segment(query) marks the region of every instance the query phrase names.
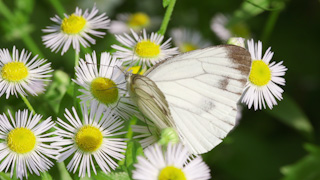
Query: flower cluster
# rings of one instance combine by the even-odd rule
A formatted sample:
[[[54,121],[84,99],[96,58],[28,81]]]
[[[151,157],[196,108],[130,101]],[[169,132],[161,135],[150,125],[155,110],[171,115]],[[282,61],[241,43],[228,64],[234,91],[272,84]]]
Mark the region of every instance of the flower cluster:
[[[11,177],[15,174],[17,178],[22,179],[33,173],[39,176],[43,172],[48,171],[54,164],[53,160],[60,162],[66,162],[68,171],[81,177],[91,177],[92,173],[96,174],[101,170],[105,175],[115,170],[124,161],[128,140],[138,139],[144,151],[144,156],[139,156],[132,172],[132,178],[139,180],[182,180],[211,179],[210,169],[203,161],[200,155],[194,154],[189,144],[182,140],[192,137],[194,142],[198,141],[195,136],[183,136],[180,129],[171,121],[170,109],[163,92],[159,89],[155,83],[143,74],[147,70],[182,52],[187,52],[210,46],[210,42],[202,38],[200,32],[186,29],[173,29],[171,33],[173,44],[177,47],[171,47],[171,38],[166,39],[163,34],[153,32],[148,35],[147,31],[154,22],[146,13],[125,14],[119,15],[119,19],[111,22],[105,13],[99,14],[98,9],[94,6],[92,10],[76,8],[75,12],[62,18],[56,16],[50,19],[57,24],[44,28],[43,44],[52,51],[57,52],[61,51],[61,55],[67,52],[71,46],[76,53],[75,72],[72,86],[73,90],[73,105],[65,109],[64,117],[59,117],[53,121],[51,116],[43,120],[43,116],[36,113],[26,96],[30,95],[36,96],[44,92],[51,80],[52,74],[51,63],[37,55],[33,57],[24,49],[19,53],[15,46],[11,52],[7,49],[0,49],[0,97],[5,94],[7,100],[11,95],[20,96],[30,110],[19,110],[13,115],[8,109],[8,114],[3,113],[0,117],[0,171],[9,172]],[[269,47],[262,57],[262,43],[248,40],[245,47],[245,40],[241,38],[234,41],[238,45],[247,48],[252,60],[251,70],[240,101],[257,110],[268,107],[272,109],[282,97],[283,90],[280,86],[285,86],[284,76],[287,69],[281,62],[277,63],[272,61],[273,53]],[[118,42],[112,45],[113,53],[106,52],[85,54],[83,58],[79,58],[80,47],[86,48],[96,43],[95,37],[103,38],[108,28]],[[225,41],[232,36],[230,32],[216,32],[216,30],[225,30],[226,17],[218,17],[213,20],[212,28],[221,39]],[[227,116],[241,118],[241,110],[231,109],[227,102],[216,105],[223,106],[230,115],[222,111],[217,111],[217,119]],[[221,134],[234,124],[223,122],[228,125],[219,126],[214,123],[210,124],[218,133],[215,137],[220,144],[222,138]],[[218,82],[216,86],[218,94],[227,92],[227,79],[218,80],[210,79],[206,83]],[[211,107],[198,107],[193,113],[212,110],[216,104],[200,99]],[[171,94],[171,98],[177,98],[180,103],[187,103]],[[177,77],[181,79],[180,87],[185,86],[182,77]],[[203,75],[207,70],[202,66]],[[161,117],[156,120],[149,117]],[[211,141],[206,138],[199,141]],[[133,94],[133,87],[138,91]],[[195,123],[195,128],[202,123]],[[136,117],[141,121],[135,122]],[[233,87],[237,88],[237,81]],[[136,79],[137,85],[132,81]]]

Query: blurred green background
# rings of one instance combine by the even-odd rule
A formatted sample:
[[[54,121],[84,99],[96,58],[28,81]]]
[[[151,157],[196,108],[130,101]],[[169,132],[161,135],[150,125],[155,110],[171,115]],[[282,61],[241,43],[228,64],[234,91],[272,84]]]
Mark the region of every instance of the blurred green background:
[[[278,62],[283,61],[288,70],[285,76],[286,82],[284,99],[272,111],[268,110],[255,111],[244,108],[243,114],[239,124],[229,135],[224,142],[208,153],[203,155],[205,162],[210,166],[213,179],[222,180],[268,180],[279,179],[320,180],[320,119],[318,114],[320,98],[320,73],[319,69],[320,65],[319,47],[320,35],[320,0],[253,0],[249,1],[235,0],[177,0],[175,8],[168,28],[183,27],[199,30],[205,39],[210,41],[214,44],[222,44],[210,28],[211,18],[218,13],[229,14],[232,20],[246,24],[255,40],[263,40],[263,50],[270,46],[275,53],[273,60]],[[43,46],[41,39],[42,33],[41,29],[53,24],[48,18],[64,11],[54,8],[58,1],[67,14],[72,13],[76,6],[91,8],[95,1],[89,0],[73,1],[69,0],[0,0],[0,21],[1,25],[0,32],[0,48],[7,48],[11,50],[14,45],[20,50],[25,48],[32,52],[32,47],[25,45],[30,41],[29,37],[34,40],[43,56],[51,62],[54,69],[59,69],[73,76],[74,53],[71,49],[63,56],[51,52]],[[113,20],[117,14],[127,12],[133,13],[140,11],[144,12],[151,16],[162,18],[165,11],[160,0],[96,0],[97,6]],[[8,108],[15,110],[21,108],[26,108],[22,101],[14,97],[8,99],[0,97],[0,112],[6,112]],[[102,39],[97,39],[97,44],[90,48],[98,52],[111,50],[110,46],[116,42],[113,36],[109,33]],[[31,103],[46,103],[42,100],[47,98],[46,94],[39,97],[29,97]],[[38,113],[50,111],[50,107],[46,104],[35,108]],[[235,12],[241,12],[243,7],[251,6],[250,11],[245,11],[243,16],[237,17]],[[11,12],[11,16],[6,18],[4,3]],[[65,92],[65,90],[50,86],[51,90]],[[70,81],[66,76],[66,85]],[[56,100],[58,97],[50,97]],[[82,53],[79,57],[84,57]]]

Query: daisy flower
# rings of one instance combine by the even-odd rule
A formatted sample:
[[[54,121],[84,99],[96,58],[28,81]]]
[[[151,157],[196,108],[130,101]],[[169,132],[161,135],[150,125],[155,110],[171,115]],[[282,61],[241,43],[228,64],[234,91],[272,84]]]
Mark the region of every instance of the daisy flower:
[[[236,23],[229,27],[228,26],[229,20],[230,18],[220,13],[219,13],[212,18],[210,28],[211,26],[211,29],[216,35],[219,39],[225,42],[230,38],[235,35],[237,36],[244,37],[244,38],[249,37],[250,33],[248,28],[244,23],[240,22]]]
[[[9,118],[3,113],[0,117],[0,137],[1,141],[0,146],[0,172],[5,171],[6,172],[10,169],[11,178],[13,174],[16,170],[16,177],[22,179],[25,177],[27,178],[28,171],[32,174],[34,173],[40,177],[40,173],[48,170],[55,164],[48,159],[50,158],[56,159],[59,147],[48,143],[59,141],[61,139],[57,136],[53,137],[54,132],[47,133],[48,130],[52,128],[55,124],[50,117],[40,123],[39,122],[42,118],[42,116],[38,114],[33,115],[26,110],[20,111],[20,110],[15,113],[15,117],[14,118],[9,110],[8,112]]]
[[[0,49],[0,96],[6,93],[6,98],[8,99],[10,95],[16,95],[20,94],[22,95],[26,95],[30,94],[36,96],[40,92],[44,91],[46,86],[45,82],[50,80],[44,78],[52,77],[49,73],[53,71],[50,67],[51,63],[46,63],[46,59],[37,59],[38,55],[29,60],[31,53],[29,53],[23,49],[20,55],[18,50],[14,46],[11,54],[8,49]]]
[[[281,100],[282,98],[283,89],[278,86],[280,85],[285,86],[285,80],[283,77],[288,69],[282,65],[282,61],[278,63],[274,62],[270,62],[272,58],[274,53],[270,51],[271,47],[268,48],[263,57],[262,56],[262,44],[260,40],[258,43],[254,43],[253,39],[247,42],[249,51],[253,60],[251,70],[246,87],[245,91],[242,98],[242,102],[248,105],[249,109],[253,106],[255,110],[259,109],[266,108],[265,101],[267,105],[271,110],[273,107],[273,105],[277,105],[276,99]]]
[[[132,29],[136,32],[138,32],[144,29],[144,28],[148,30],[149,29],[153,27],[157,24],[158,24],[157,18],[152,18],[145,13],[141,12],[136,12],[138,13],[126,13],[118,14],[116,18],[118,20],[111,21],[109,32],[115,34],[119,34],[126,33],[130,32],[130,29]]]
[[[102,38],[105,34],[105,32],[96,31],[99,29],[108,29],[110,21],[104,13],[98,16],[97,17],[98,9],[94,6],[90,13],[88,9],[86,9],[83,14],[81,9],[77,7],[74,13],[70,15],[67,15],[62,19],[58,16],[53,17],[50,19],[58,25],[48,26],[42,30],[45,33],[50,33],[42,37],[44,44],[48,49],[48,47],[53,51],[57,52],[62,48],[61,55],[62,55],[68,50],[71,44],[76,51],[76,52],[80,52],[80,44],[85,47],[89,47],[91,45],[88,43],[95,44],[95,39],[89,36],[90,35]]]
[[[178,48],[170,48],[170,44],[171,38],[170,38],[162,44],[161,43],[164,37],[165,36],[155,33],[151,33],[151,36],[148,36],[145,29],[143,31],[143,36],[138,36],[131,28],[131,31],[133,38],[127,34],[121,35],[115,35],[118,41],[126,47],[122,47],[117,45],[112,45],[112,49],[113,48],[117,50],[113,55],[123,61],[125,65],[129,65],[137,63],[141,66],[146,67],[144,66],[150,67],[159,62],[178,53]]]
[[[61,162],[72,156],[70,161],[67,166],[68,171],[75,173],[79,168],[79,177],[83,177],[87,174],[90,178],[91,174],[91,168],[96,175],[97,173],[95,163],[98,165],[103,172],[107,173],[114,169],[118,166],[114,159],[119,160],[124,158],[123,152],[126,147],[125,139],[119,138],[115,138],[115,136],[121,135],[127,132],[118,132],[125,126],[122,126],[123,122],[111,113],[111,109],[106,109],[101,106],[96,104],[91,104],[89,113],[86,105],[82,104],[81,109],[83,119],[80,119],[74,107],[72,108],[73,114],[70,111],[66,110],[65,115],[66,121],[59,118],[57,123],[60,127],[57,128],[56,134],[63,139],[55,143],[56,145],[64,147],[59,150],[60,154],[57,161]]]
[[[137,108],[131,100],[126,89],[126,85],[125,74],[121,70],[121,62],[112,56],[108,53],[101,53],[100,64],[98,64],[96,54],[94,51],[92,55],[88,54],[85,55],[85,61],[82,59],[80,59],[78,68],[76,66],[76,80],[72,80],[84,89],[80,89],[78,90],[84,94],[78,96],[83,103],[92,102],[104,105],[105,108],[112,108],[116,115],[120,116],[121,118],[128,119],[134,114],[138,114]]]
[[[178,47],[181,52],[186,52],[194,50],[201,48],[204,48],[209,46],[212,44],[208,41],[204,40],[199,32],[188,29],[176,28],[177,29],[173,29],[170,34],[172,38],[174,45]]]
[[[156,145],[151,146],[144,151],[146,158],[139,156],[137,157],[138,163],[134,165],[136,169],[133,172],[132,176],[134,180],[207,180],[211,178],[210,173],[209,167],[205,164],[200,156],[193,158],[189,154],[187,149],[180,144],[173,145],[169,144],[164,153],[162,149],[158,144],[154,144]]]

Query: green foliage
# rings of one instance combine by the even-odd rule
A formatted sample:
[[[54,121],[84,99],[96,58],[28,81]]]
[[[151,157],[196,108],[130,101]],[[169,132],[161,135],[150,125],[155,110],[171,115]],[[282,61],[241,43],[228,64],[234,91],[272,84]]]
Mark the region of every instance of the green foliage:
[[[306,137],[311,140],[313,139],[313,128],[308,118],[299,106],[295,101],[293,101],[295,100],[285,93],[284,92],[283,97],[284,98],[280,104],[281,105],[275,106],[275,108],[271,110],[267,110],[267,112],[285,124],[295,129],[300,132],[300,133]]]
[[[135,170],[134,165],[137,161],[137,156],[143,156],[143,150],[140,144],[140,143],[135,140],[130,140],[127,144],[127,149],[125,154],[125,158],[124,165],[123,169],[128,173],[131,178],[132,174],[132,170]]]
[[[89,179],[100,180],[131,180],[128,174],[129,173],[123,172],[111,172],[107,174],[106,175],[105,173],[101,171],[96,174],[98,175],[93,175],[93,177]]]
[[[69,86],[60,103],[58,115],[58,117],[63,117],[64,112],[65,114],[65,109],[69,109],[67,110],[71,111],[72,107],[75,107],[78,113],[80,114],[81,111],[80,106],[80,99],[78,98],[75,99],[74,97],[74,93],[78,94],[78,91],[75,91],[74,88],[78,88],[77,84],[73,82],[71,82]],[[76,98],[76,95],[75,96]]]
[[[284,180],[319,180],[320,178],[320,147],[312,144],[307,144],[303,147],[310,153],[294,164],[286,166],[282,168],[281,167],[281,171],[284,175],[285,176],[281,179]]]
[[[52,179],[51,175],[47,172],[43,172],[42,174],[41,172],[41,179],[44,180],[52,180]]]
[[[11,178],[9,173],[0,172],[0,179],[3,180],[16,180],[16,178]]]
[[[165,8],[170,4],[171,0],[163,0],[163,7]]]
[[[52,107],[52,109],[54,109],[55,114],[58,114],[59,110],[60,103],[70,84],[71,79],[70,78],[66,73],[60,70],[55,70],[53,74],[52,81],[52,82],[49,87],[48,87],[46,92],[45,97],[47,101]]]

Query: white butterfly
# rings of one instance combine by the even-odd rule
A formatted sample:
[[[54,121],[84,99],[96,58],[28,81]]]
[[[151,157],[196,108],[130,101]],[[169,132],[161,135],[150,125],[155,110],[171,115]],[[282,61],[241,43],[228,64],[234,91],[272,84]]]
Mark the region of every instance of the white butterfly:
[[[127,74],[128,87],[131,97],[142,113],[154,123],[158,128],[163,129],[168,127],[172,127],[178,132],[180,140],[188,147],[193,154],[201,154],[209,151],[221,142],[223,139],[235,125],[237,110],[237,103],[241,96],[247,81],[251,65],[251,57],[248,51],[241,47],[229,45],[221,45],[181,54],[163,61],[157,64],[147,71],[144,76],[136,74]]]

